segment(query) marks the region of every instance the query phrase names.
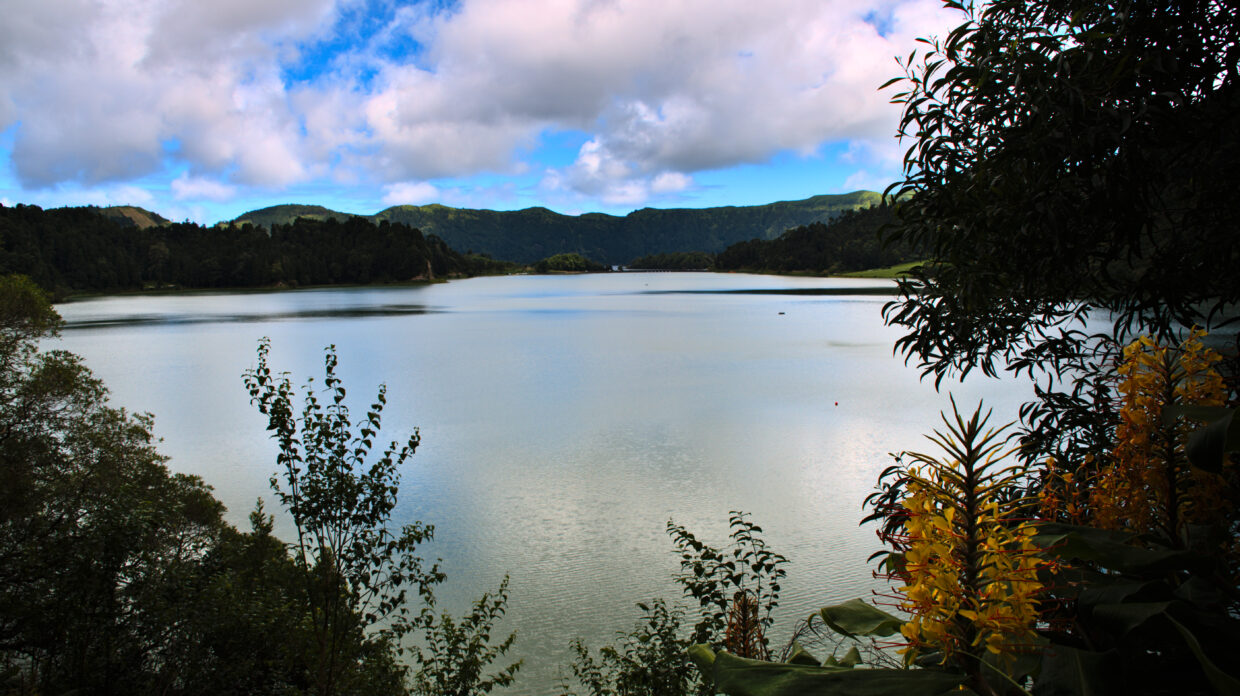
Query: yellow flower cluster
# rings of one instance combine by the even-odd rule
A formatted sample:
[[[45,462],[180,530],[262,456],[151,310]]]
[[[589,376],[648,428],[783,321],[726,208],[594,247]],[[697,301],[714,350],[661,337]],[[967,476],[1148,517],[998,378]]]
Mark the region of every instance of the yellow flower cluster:
[[[1126,346],[1119,370],[1121,407],[1112,456],[1097,478],[1090,501],[1094,524],[1103,528],[1162,533],[1175,538],[1185,522],[1202,522],[1221,501],[1221,481],[1214,475],[1190,469],[1183,452],[1186,435],[1199,424],[1184,418],[1171,418],[1165,409],[1172,405],[1222,406],[1223,402],[1223,382],[1215,366],[1222,358],[1202,344],[1203,332],[1194,330],[1177,350],[1159,345],[1146,336]]]
[[[1043,484],[1038,494],[1039,502],[1039,515],[1043,520],[1063,522],[1080,525],[1087,523],[1090,509],[1091,479],[1089,472],[1094,470],[1095,458],[1093,454],[1085,454],[1077,471],[1059,465],[1054,457],[1047,458],[1043,471]]]
[[[961,652],[977,657],[985,650],[1006,659],[1033,646],[1036,637],[1037,599],[1044,589],[1037,573],[1045,564],[1032,540],[1034,531],[1031,525],[1013,521],[1015,510],[1002,508],[990,493],[971,521],[964,519],[936,471],[910,471],[909,494],[902,503],[909,514],[905,526],[908,538],[904,576],[907,584],[899,590],[903,598],[898,606],[912,617],[901,629],[908,645],[902,651],[908,661],[924,650],[939,650],[945,663]]]

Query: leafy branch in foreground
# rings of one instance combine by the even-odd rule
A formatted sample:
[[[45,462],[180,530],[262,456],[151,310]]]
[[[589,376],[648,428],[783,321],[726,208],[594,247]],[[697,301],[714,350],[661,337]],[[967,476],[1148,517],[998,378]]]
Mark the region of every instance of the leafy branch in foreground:
[[[680,557],[682,571],[676,578],[685,596],[696,602],[698,619],[690,633],[685,630],[685,610],[660,600],[636,605],[645,613],[633,631],[619,634],[620,644],[600,648],[596,658],[579,639],[572,644],[577,657],[571,667],[574,679],[586,689],[589,696],[604,696],[648,694],[652,696],[710,696],[718,692],[710,676],[693,668],[689,649],[698,642],[741,655],[766,658],[770,651],[767,630],[772,622],[771,614],[778,605],[786,558],[770,550],[761,536],[763,530],[742,512],[734,511],[729,514],[730,545],[719,549],[702,541],[684,527],[669,520],[666,528]],[[561,679],[562,696],[574,693],[568,679]]]
[[[428,565],[416,554],[419,545],[432,540],[433,528],[418,521],[391,531],[391,515],[397,501],[400,468],[412,457],[421,439],[415,428],[404,442],[393,441],[377,456],[372,456],[382,422],[387,390],[383,386],[359,423],[353,423],[346,401],[346,391],[336,372],[338,360],[333,346],[325,351],[323,390],[316,391],[313,379],[307,381],[300,415],[293,408],[295,394],[288,374],[274,374],[268,363],[270,344],[265,338],[258,344],[258,366],[243,373],[245,385],[278,444],[279,475],[271,477],[271,486],[294,522],[297,540],[290,545],[291,555],[300,572],[304,605],[313,635],[313,689],[320,694],[372,692],[355,674],[360,658],[377,655],[391,663],[392,671],[404,678],[409,670],[394,661],[404,650],[402,640],[416,631],[424,632],[426,647],[412,649],[418,664],[413,687],[420,694],[479,694],[512,682],[519,662],[487,677],[483,670],[512,646],[516,634],[491,645],[493,623],[504,615],[508,595],[506,578],[495,594],[484,594],[459,623],[446,613],[435,614],[433,587],[445,579],[437,563]],[[411,592],[422,600],[422,611],[411,611]]]
[[[426,648],[416,647],[412,648],[418,668],[413,680],[415,693],[421,696],[466,696],[491,692],[494,688],[511,685],[521,665],[520,661],[511,664],[490,675],[483,674],[490,664],[508,652],[516,640],[515,631],[497,644],[491,645],[491,634],[494,625],[505,613],[508,596],[508,578],[506,575],[495,594],[485,593],[474,603],[470,612],[457,622],[450,614],[443,613],[438,616],[428,615],[425,626]]]

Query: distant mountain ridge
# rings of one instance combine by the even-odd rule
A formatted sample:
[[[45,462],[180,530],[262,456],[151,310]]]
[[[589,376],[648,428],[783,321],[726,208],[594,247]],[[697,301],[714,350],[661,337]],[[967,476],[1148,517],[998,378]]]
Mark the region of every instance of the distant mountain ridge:
[[[502,211],[456,208],[435,204],[420,206],[395,206],[362,218],[375,222],[400,222],[442,239],[453,249],[486,254],[498,259],[529,263],[557,254],[575,253],[606,264],[619,265],[649,254],[689,251],[719,252],[734,243],[754,239],[773,240],[789,229],[829,220],[845,212],[878,204],[882,196],[869,190],[849,193],[821,195],[798,201],[785,201],[753,206],[732,206],[696,209],[640,209],[622,217],[599,213],[570,216],[539,207],[515,211]],[[248,212],[231,221],[239,226],[247,223],[267,228],[290,223],[299,218],[346,220],[356,216],[313,205],[281,205]]]

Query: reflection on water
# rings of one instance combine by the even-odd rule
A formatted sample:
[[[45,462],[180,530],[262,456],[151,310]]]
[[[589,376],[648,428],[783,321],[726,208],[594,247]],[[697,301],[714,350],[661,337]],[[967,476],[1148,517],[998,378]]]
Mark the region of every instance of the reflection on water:
[[[173,313],[147,314],[132,314],[121,316],[108,316],[101,318],[85,318],[81,317],[66,321],[64,329],[71,331],[75,330],[147,325],[164,325],[242,322],[250,323],[301,320],[396,316],[414,314],[425,314],[436,310],[422,305],[392,305],[319,309],[308,309],[284,312],[183,314]]]
[[[882,286],[872,287],[860,286],[858,287],[830,287],[814,288],[796,287],[774,288],[716,289],[690,289],[647,291],[647,294],[711,294],[754,295],[791,295],[814,296],[841,296],[860,295],[891,296],[896,294],[895,286]]]
[[[70,324],[58,346],[79,353],[108,385],[119,405],[156,414],[155,429],[174,469],[204,477],[240,526],[259,495],[267,498],[276,449],[242,387],[240,374],[253,364],[257,340],[269,336],[273,368],[292,372],[296,383],[322,374],[324,346],[336,344],[347,393],[365,405],[381,382],[389,386],[383,438],[402,439],[419,427],[423,443],[403,474],[397,523],[419,519],[435,524],[435,540],[425,554],[441,558],[450,581],[439,591],[442,604],[460,614],[472,599],[512,574],[508,627],[518,629],[519,694],[551,693],[559,665],[571,661],[570,641],[578,636],[596,648],[633,625],[639,601],[679,595],[670,579],[678,564],[664,530],[670,518],[712,544],[724,541],[729,510],[745,510],[762,526],[771,548],[791,558],[775,637],[823,604],[868,594],[876,586],[865,560],[878,544],[871,529],[859,527],[860,504],[895,451],[921,448],[948,400],[891,353],[898,333],[882,324],[880,312],[891,291],[891,282],[709,274],[623,274],[481,278],[418,287],[356,288],[285,292],[97,298],[58,306]],[[996,410],[995,422],[1012,418],[1030,389],[1011,380],[971,381],[950,389],[964,409],[983,399]]]

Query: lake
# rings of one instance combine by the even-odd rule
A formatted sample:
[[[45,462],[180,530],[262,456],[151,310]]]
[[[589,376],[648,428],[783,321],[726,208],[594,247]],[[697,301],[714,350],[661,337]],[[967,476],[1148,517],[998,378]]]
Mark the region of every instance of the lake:
[[[57,305],[68,324],[58,345],[79,354],[112,391],[114,405],[155,414],[155,429],[173,470],[203,476],[229,508],[229,520],[242,527],[258,496],[275,508],[268,486],[277,451],[242,385],[241,373],[254,365],[257,341],[270,337],[272,367],[292,372],[296,384],[322,376],[324,347],[334,343],[355,413],[361,415],[381,382],[389,387],[381,440],[402,439],[419,427],[423,442],[403,474],[396,522],[418,519],[436,525],[436,538],[423,555],[442,558],[448,581],[440,590],[441,603],[460,614],[476,596],[511,575],[508,628],[518,630],[515,655],[526,659],[513,694],[547,694],[571,658],[569,642],[579,636],[596,649],[638,620],[636,602],[679,595],[671,577],[678,567],[664,528],[670,518],[715,545],[725,542],[729,510],[745,510],[763,528],[770,547],[790,559],[774,640],[783,641],[795,622],[820,606],[867,594],[878,585],[865,559],[879,547],[872,528],[859,527],[861,504],[894,451],[923,448],[951,392],[964,410],[984,399],[997,424],[1012,420],[1032,391],[1023,381],[975,378],[937,391],[891,352],[899,332],[884,325],[880,315],[889,281],[691,273],[624,273],[591,275],[486,277],[421,286],[103,297]]]

